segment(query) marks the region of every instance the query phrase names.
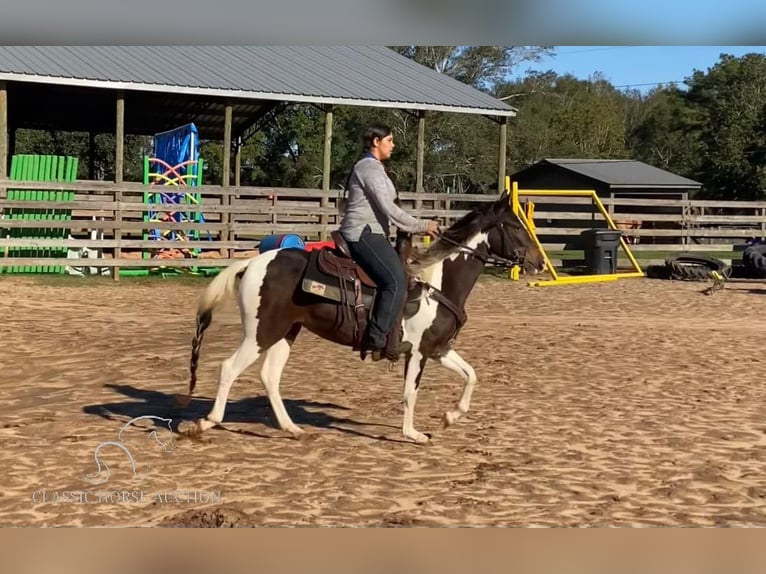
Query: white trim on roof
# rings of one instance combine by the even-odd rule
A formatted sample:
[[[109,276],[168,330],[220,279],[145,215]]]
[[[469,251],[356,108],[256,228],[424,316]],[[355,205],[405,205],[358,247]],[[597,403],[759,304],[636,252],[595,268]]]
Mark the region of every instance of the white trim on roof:
[[[0,80],[26,82],[105,89],[142,91],[235,98],[321,104],[329,104],[434,111],[476,114],[504,117],[516,117],[516,110],[501,109],[482,107],[454,106],[413,102],[320,96],[215,88],[158,84],[50,76],[3,72],[0,71]]]
[[[620,189],[680,189],[701,188],[703,184],[690,181],[689,183],[669,184],[642,184],[638,183],[630,184],[610,184],[606,182],[609,188]]]

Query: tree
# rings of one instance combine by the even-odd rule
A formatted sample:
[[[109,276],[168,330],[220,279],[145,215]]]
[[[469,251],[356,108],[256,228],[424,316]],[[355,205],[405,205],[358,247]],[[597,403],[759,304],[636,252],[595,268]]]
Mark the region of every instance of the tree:
[[[687,100],[697,111],[697,127],[700,139],[701,159],[698,176],[705,186],[705,192],[709,197],[733,200],[740,199],[763,199],[766,195],[766,171],[763,159],[763,151],[766,147],[766,56],[759,54],[748,54],[739,58],[723,54],[719,62],[705,73],[696,70],[686,82],[689,86]]]
[[[654,88],[642,102],[638,116],[629,128],[628,145],[633,158],[686,177],[695,178],[700,169],[702,150],[700,127],[700,110],[690,104],[685,93],[675,86]]]
[[[88,132],[66,132],[62,131],[18,129],[16,133],[15,154],[61,155],[79,157],[77,179],[113,180],[115,167],[115,136],[111,134],[96,134],[94,138],[94,147],[91,151]],[[151,153],[150,137],[129,135],[125,139],[124,158],[124,181],[137,181],[143,180],[143,156]],[[93,163],[93,173],[91,173],[91,156]]]
[[[499,95],[513,100],[513,104],[519,111],[510,131],[511,146],[510,155],[514,169],[521,169],[545,157],[600,158],[626,158],[625,133],[626,97],[600,76],[585,80],[579,80],[570,75],[559,76],[552,72],[529,74],[520,82],[499,86]]]
[[[390,46],[397,52],[425,66],[452,77],[460,81],[491,93],[496,84],[506,78],[514,68],[524,62],[535,61],[553,53],[552,47],[542,46]]]

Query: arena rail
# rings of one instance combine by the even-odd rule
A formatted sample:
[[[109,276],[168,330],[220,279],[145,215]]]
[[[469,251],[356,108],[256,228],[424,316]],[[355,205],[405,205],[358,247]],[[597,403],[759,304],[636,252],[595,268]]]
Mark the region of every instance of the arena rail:
[[[194,189],[200,198],[197,204],[144,203],[145,192],[157,189],[138,183],[83,181],[67,183],[0,180],[0,271],[4,268],[66,265],[69,261],[61,256],[69,249],[98,250],[98,260],[87,263],[111,268],[184,267],[219,267],[254,253],[262,236],[295,233],[309,240],[324,240],[338,225],[338,203],[343,191],[296,188],[232,186],[227,187],[204,185]],[[766,239],[766,202],[690,200],[604,197],[599,199],[642,263],[654,252],[682,250],[730,252],[750,238]],[[540,242],[549,253],[572,248],[582,230],[605,225],[588,197],[535,197],[535,225]],[[436,219],[447,226],[482,203],[496,199],[496,194],[448,194],[401,192],[402,206],[417,217]],[[41,201],[35,198],[35,191],[74,191],[71,201]],[[161,214],[176,211],[204,214],[204,222],[162,220]],[[160,241],[146,237],[150,229],[161,235],[171,230],[187,233],[188,240]],[[30,191],[23,194],[7,199],[6,189]],[[174,253],[176,257],[158,258],[158,253]],[[149,212],[161,215],[147,222]],[[550,261],[557,262],[557,255],[552,253]]]

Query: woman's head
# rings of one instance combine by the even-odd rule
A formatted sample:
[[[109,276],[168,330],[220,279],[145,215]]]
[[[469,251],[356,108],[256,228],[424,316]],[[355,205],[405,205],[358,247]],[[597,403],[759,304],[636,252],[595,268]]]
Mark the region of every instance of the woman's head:
[[[377,159],[382,161],[390,158],[394,148],[393,136],[390,127],[380,124],[372,124],[365,129],[362,140],[364,151],[373,154]]]

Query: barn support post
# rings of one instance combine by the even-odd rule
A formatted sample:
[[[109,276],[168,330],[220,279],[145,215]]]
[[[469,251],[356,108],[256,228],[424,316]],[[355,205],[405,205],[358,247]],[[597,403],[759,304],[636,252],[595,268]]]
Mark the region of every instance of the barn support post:
[[[499,138],[498,161],[498,182],[497,187],[498,193],[503,193],[505,186],[506,167],[507,145],[507,138],[508,118],[505,116],[499,120]]]
[[[232,114],[233,110],[232,105],[228,104],[225,106],[224,121],[224,136],[223,147],[222,176],[222,187],[228,188],[230,184],[231,158],[232,138]],[[225,226],[220,238],[228,243],[231,242],[231,213],[224,211],[221,215],[221,221]],[[229,207],[232,203],[232,195],[228,189],[224,189],[224,193],[222,196],[222,206]],[[222,248],[221,253],[222,257],[231,258],[232,253],[231,249],[227,248]]]
[[[239,187],[241,183],[241,163],[242,141],[242,137],[238,137],[235,146],[235,156],[234,179],[234,183],[235,187]]]
[[[115,167],[114,178],[115,184],[122,184],[124,175],[124,144],[125,126],[124,119],[125,103],[124,94],[120,92],[117,95],[116,101],[115,134]],[[114,213],[115,224],[114,235],[115,240],[114,259],[121,259],[121,232],[122,212],[118,204]],[[122,191],[117,187],[114,192],[114,202],[119,204],[122,200]],[[114,281],[119,281],[120,277],[120,267],[113,267],[113,277]]]
[[[424,167],[425,143],[425,122],[426,112],[423,110],[418,110],[418,131],[417,144],[416,167],[416,193],[423,193]],[[417,199],[415,205],[416,209],[422,209],[422,200]]]
[[[95,180],[95,134],[93,131],[89,131],[88,134],[88,178],[91,180]]]
[[[334,109],[332,105],[328,105],[324,107],[325,112],[324,133],[323,165],[322,176],[322,190],[326,192],[330,191],[331,171],[332,143],[333,125],[333,115]],[[328,234],[326,228],[329,223],[329,219],[328,215],[324,213],[320,215],[320,222],[322,226],[320,233],[320,240],[323,241],[327,240]],[[322,208],[327,208],[330,204],[329,197],[323,196],[320,204]]]

